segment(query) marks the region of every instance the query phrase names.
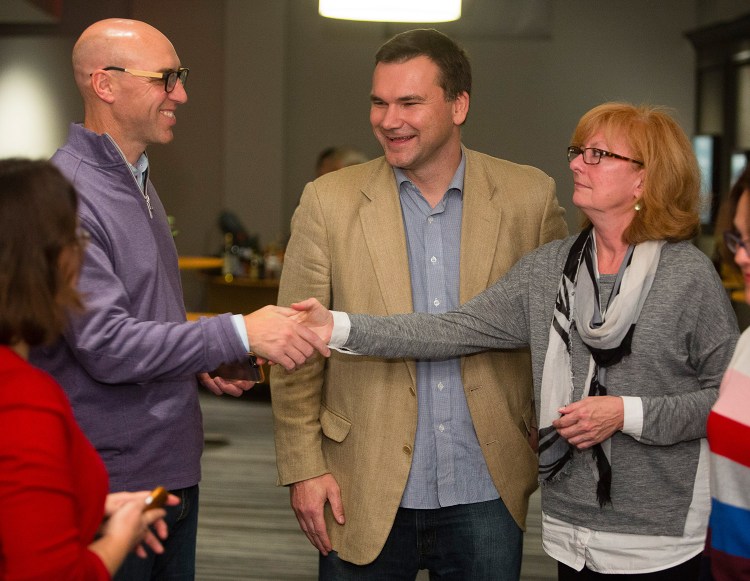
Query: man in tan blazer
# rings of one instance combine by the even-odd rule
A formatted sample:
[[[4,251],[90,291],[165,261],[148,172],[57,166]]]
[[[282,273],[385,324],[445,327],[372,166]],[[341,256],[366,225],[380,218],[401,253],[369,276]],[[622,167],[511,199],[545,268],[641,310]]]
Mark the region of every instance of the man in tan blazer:
[[[454,579],[518,579],[528,497],[536,487],[537,460],[535,455],[530,360],[526,351],[484,353],[449,361],[408,361],[334,355],[329,359],[317,358],[295,373],[273,369],[272,388],[279,484],[290,486],[291,502],[303,531],[320,552],[320,579],[413,578],[420,568]],[[462,147],[460,129],[470,109],[471,73],[467,56],[451,39],[433,30],[414,30],[397,35],[378,50],[372,85],[370,121],[385,157],[324,175],[306,186],[295,214],[280,286],[279,303],[285,305],[313,296],[333,310],[387,315],[414,311],[443,312],[463,303],[490,285],[529,250],[568,233],[552,179],[537,169],[500,160]]]

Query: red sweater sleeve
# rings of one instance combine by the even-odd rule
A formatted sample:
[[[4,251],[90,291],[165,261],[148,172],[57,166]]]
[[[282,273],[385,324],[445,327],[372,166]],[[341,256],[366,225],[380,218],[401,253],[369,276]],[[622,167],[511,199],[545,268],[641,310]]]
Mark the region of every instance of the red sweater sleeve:
[[[0,438],[0,580],[94,580],[111,578],[101,560],[87,548],[100,526],[108,486],[106,471],[96,452],[77,426],[64,393],[50,377],[28,366],[24,373],[15,373],[9,382],[7,373],[0,375],[0,424],[2,431]]]

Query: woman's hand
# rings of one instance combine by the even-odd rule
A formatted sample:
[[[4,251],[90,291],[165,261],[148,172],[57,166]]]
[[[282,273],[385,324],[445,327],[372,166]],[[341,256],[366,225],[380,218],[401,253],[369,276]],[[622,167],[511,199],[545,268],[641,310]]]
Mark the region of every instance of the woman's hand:
[[[143,558],[147,556],[145,546],[149,547],[156,553],[162,553],[164,549],[160,541],[167,538],[167,526],[163,518],[166,513],[164,509],[153,509],[145,510],[145,502],[151,491],[113,493],[108,495],[105,502],[105,518],[100,530],[101,536],[89,545],[89,549],[98,555],[111,575],[119,568],[128,553],[134,550],[139,557]],[[169,494],[166,504],[172,506],[179,504],[179,497]]]
[[[319,336],[326,344],[330,342],[333,329],[333,317],[330,311],[323,306],[316,298],[310,298],[301,302],[292,304],[291,308],[300,312],[293,317],[303,325],[309,328]]]
[[[160,553],[164,551],[159,539],[167,539],[168,531],[166,523],[163,519],[166,513],[163,509],[151,509],[144,512],[145,502],[151,491],[140,491],[138,492],[122,492],[109,494],[105,502],[105,519],[102,530],[104,534],[111,529],[114,534],[125,534],[129,532],[134,535],[130,550],[135,549],[137,555],[146,558],[146,552],[143,545],[147,545],[155,552]],[[166,505],[171,506],[178,505],[181,500],[177,497],[170,494],[167,498]],[[156,534],[148,527],[152,525]]]
[[[581,450],[589,448],[605,440],[623,427],[624,415],[624,407],[622,399],[616,396],[591,396],[558,409],[562,417],[552,422],[558,433],[572,445]]]

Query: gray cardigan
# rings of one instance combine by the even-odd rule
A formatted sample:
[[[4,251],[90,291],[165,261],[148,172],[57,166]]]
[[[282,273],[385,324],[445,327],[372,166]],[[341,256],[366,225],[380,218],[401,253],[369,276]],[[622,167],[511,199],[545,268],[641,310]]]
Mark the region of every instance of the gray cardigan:
[[[732,355],[739,332],[731,305],[710,260],[689,242],[664,245],[655,279],[638,321],[632,341],[632,354],[608,371],[609,395],[638,396],[643,401],[644,421],[640,441],[618,431],[612,437],[612,504],[599,509],[593,475],[582,453],[576,453],[569,475],[543,487],[542,506],[546,513],[569,523],[609,532],[682,536],[696,476],[707,479],[707,474],[696,475],[700,442],[705,436],[707,415],[717,396],[719,383]],[[351,331],[345,347],[359,353],[388,357],[435,358],[468,354],[489,349],[514,349],[530,345],[535,394],[539,398],[543,368],[555,298],[562,269],[575,236],[548,244],[526,256],[494,285],[453,312],[435,316],[419,313],[389,317],[351,316]],[[574,398],[580,400],[590,355],[577,333],[572,332]]]

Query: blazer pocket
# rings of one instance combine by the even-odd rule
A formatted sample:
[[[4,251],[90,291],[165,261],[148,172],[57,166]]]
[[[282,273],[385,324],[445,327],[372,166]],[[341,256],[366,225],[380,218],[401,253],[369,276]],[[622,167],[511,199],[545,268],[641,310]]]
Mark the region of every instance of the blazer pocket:
[[[321,406],[320,419],[321,426],[323,433],[327,438],[340,443],[345,439],[349,432],[351,427],[351,422],[343,417],[333,412],[324,406]]]

